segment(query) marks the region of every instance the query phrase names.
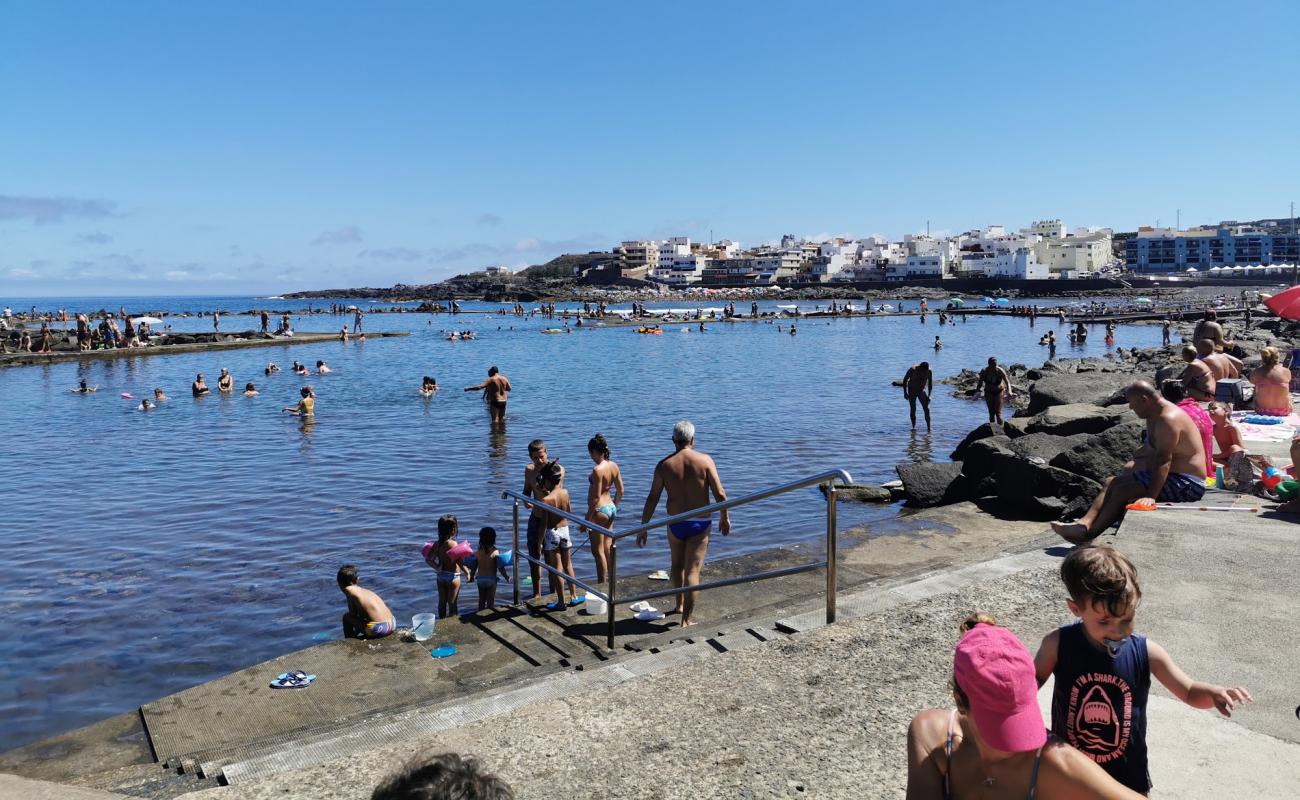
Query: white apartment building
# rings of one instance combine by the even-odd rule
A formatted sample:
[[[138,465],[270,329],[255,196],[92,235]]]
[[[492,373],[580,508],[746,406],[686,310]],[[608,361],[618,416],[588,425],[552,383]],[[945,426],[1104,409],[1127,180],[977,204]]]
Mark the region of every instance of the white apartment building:
[[[692,252],[692,243],[688,237],[674,237],[658,244],[657,253],[657,263],[652,273],[655,279],[670,285],[686,285],[699,283],[710,260],[707,256]]]
[[[1049,269],[1051,277],[1072,278],[1099,271],[1115,260],[1112,247],[1112,235],[1107,230],[1082,236],[1070,236],[1056,240],[1043,240],[1033,244],[1037,259]]]
[[[1038,236],[1045,240],[1060,239],[1065,238],[1066,234],[1066,227],[1060,219],[1035,221],[1029,227],[1022,230],[1022,233],[1029,237]]]

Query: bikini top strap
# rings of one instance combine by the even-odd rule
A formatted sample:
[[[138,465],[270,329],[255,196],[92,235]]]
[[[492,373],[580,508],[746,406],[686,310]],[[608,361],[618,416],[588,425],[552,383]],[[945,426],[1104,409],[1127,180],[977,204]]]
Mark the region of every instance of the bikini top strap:
[[[954,728],[957,723],[957,717],[958,711],[955,709],[951,711],[950,715],[945,744],[946,766],[944,777],[944,800],[951,800],[952,795],[950,786],[951,778],[952,750],[954,734]]]
[[[1036,792],[1036,783],[1039,771],[1043,749],[1052,738],[1052,734],[1049,734],[1046,741],[1038,750],[1036,754],[1034,764],[1031,773],[1027,800],[1035,800]]]

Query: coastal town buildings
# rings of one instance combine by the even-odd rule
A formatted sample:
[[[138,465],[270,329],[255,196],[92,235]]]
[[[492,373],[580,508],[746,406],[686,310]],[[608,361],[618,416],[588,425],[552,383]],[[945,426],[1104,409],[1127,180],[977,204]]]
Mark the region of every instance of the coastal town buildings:
[[[1144,227],[1125,243],[1125,264],[1129,270],[1147,273],[1165,273],[1208,270],[1212,269],[1292,264],[1300,262],[1300,234],[1277,225],[1266,227],[1246,225],[1203,227],[1184,230]]]

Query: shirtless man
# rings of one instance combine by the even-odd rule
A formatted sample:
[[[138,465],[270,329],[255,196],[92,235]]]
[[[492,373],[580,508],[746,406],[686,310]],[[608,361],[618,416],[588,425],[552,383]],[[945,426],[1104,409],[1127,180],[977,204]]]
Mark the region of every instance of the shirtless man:
[[[491,366],[488,371],[488,379],[484,382],[475,386],[465,387],[465,391],[486,390],[486,398],[489,405],[491,421],[495,423],[504,421],[509,392],[513,389],[507,377],[499,373],[497,366]]]
[[[989,357],[987,366],[978,375],[978,388],[983,392],[989,415],[989,423],[1002,424],[1003,395],[1010,397],[1014,396],[1014,390],[1011,384],[1009,375],[1006,370],[998,365],[995,357]]]
[[[1053,530],[1069,542],[1080,543],[1092,540],[1121,516],[1127,504],[1144,497],[1159,502],[1196,502],[1206,493],[1204,474],[1206,459],[1202,437],[1191,417],[1175,405],[1166,400],[1146,381],[1138,380],[1129,385],[1125,393],[1130,409],[1146,422],[1146,437],[1135,453],[1133,460],[1126,464],[1117,475],[1106,480],[1104,489],[1081,518],[1073,523],[1051,522]]]
[[[695,429],[692,423],[682,420],[674,426],[671,436],[677,451],[656,465],[651,489],[643,507],[642,524],[648,523],[653,515],[664,490],[668,491],[667,510],[671,517],[710,505],[710,492],[717,503],[727,499],[712,457],[694,450]],[[674,587],[698,586],[712,523],[710,515],[671,524],[667,535],[671,558],[670,572]],[[678,596],[673,613],[682,613],[682,627],[694,624],[692,619],[698,591],[691,591]],[[731,532],[728,509],[720,511],[719,530],[725,537]],[[644,546],[647,540],[647,532],[637,535],[637,546]]]
[[[204,377],[201,373],[196,376],[196,380],[192,383],[192,392],[194,397],[198,397],[209,394],[210,390],[205,383]]]
[[[1195,340],[1195,348],[1200,361],[1205,364],[1213,375],[1216,382],[1222,380],[1239,378],[1242,365],[1242,361],[1224,352],[1216,352],[1213,340],[1207,338]]]
[[[1214,344],[1214,351],[1222,351],[1226,348],[1231,348],[1235,343],[1226,339],[1222,326],[1217,321],[1217,313],[1209,308],[1204,314],[1204,318],[1197,323],[1192,336],[1193,342],[1202,339],[1210,339]]]
[[[930,400],[933,390],[933,377],[928,362],[923,361],[909,368],[903,380],[903,394],[909,403],[912,428],[916,428],[916,406],[919,399],[922,406],[927,429],[931,429]]]
[[[535,497],[538,490],[537,479],[540,469],[549,463],[546,443],[540,439],[536,439],[528,444],[530,463],[525,469],[522,493],[526,496]],[[527,525],[527,537],[526,542],[529,555],[535,559],[541,559],[543,555],[543,541],[548,513],[543,508],[529,504],[531,511]],[[541,595],[541,570],[538,564],[530,562],[534,599]],[[561,482],[564,474],[561,466]]]
[[[337,583],[347,598],[348,611],[341,617],[345,638],[381,638],[394,632],[396,627],[393,615],[384,602],[375,592],[359,586],[357,568],[353,565],[343,565],[337,573]]]
[[[1181,351],[1181,356],[1188,365],[1179,376],[1191,397],[1197,401],[1206,402],[1215,400],[1216,394],[1216,378],[1209,365],[1197,358],[1197,349],[1187,344]]]
[[[233,378],[226,368],[222,368],[218,383],[218,389],[220,393],[227,394],[233,392]]]

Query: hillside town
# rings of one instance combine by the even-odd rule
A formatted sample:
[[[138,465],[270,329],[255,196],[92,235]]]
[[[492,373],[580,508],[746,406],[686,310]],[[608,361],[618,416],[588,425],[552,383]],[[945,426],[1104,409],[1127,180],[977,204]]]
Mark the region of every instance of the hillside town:
[[[1069,228],[1061,219],[1046,219],[1015,231],[997,224],[952,235],[910,234],[895,242],[879,236],[812,240],[785,234],[779,242],[747,248],[730,238],[708,243],[682,236],[659,240],[628,240],[606,252],[596,252],[572,266],[575,276],[594,271],[601,276],[645,280],[672,287],[704,286],[773,285],[784,283],[903,282],[984,278],[1030,280],[1094,278],[1129,273],[1158,274],[1236,271],[1254,274],[1282,273],[1300,262],[1300,238],[1291,219],[1273,219],[1247,223],[1231,221],[1185,229],[1142,226],[1136,232],[1116,234],[1111,228],[1087,227]],[[488,274],[510,274],[508,267],[488,267]]]

